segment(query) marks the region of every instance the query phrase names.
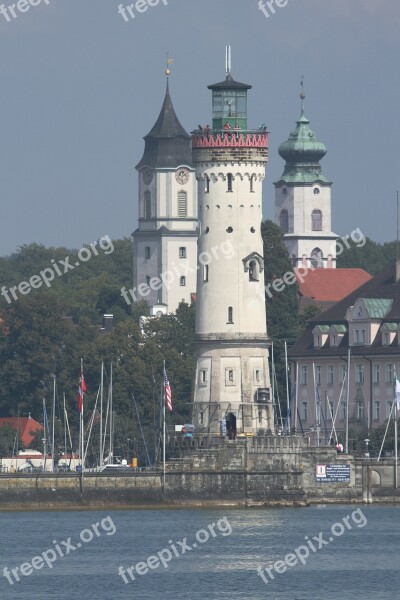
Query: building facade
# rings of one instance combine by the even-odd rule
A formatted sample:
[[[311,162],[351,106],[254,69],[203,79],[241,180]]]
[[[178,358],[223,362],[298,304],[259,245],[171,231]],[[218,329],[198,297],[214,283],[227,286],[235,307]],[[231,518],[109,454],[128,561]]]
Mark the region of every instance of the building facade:
[[[291,427],[310,434],[314,443],[329,443],[331,438],[335,439],[335,429],[340,441],[344,442],[348,409],[349,430],[367,430],[384,425],[391,413],[394,400],[394,388],[395,376],[400,374],[400,262],[370,280],[344,299],[323,313],[310,320],[305,331],[289,352],[292,380],[298,384],[292,398]]]
[[[192,135],[193,158],[198,184],[199,222],[197,299],[196,304],[196,366],[194,388],[193,422],[198,432],[218,433],[225,422],[230,436],[242,433],[252,433],[273,429],[274,418],[270,395],[269,357],[263,284],[264,259],[261,232],[262,210],[262,187],[268,155],[268,135],[266,129],[247,130],[247,93],[251,86],[234,81],[228,69],[226,80],[211,86],[213,105],[213,128],[201,128]]]
[[[284,241],[295,267],[312,268],[336,268],[336,240],[338,236],[331,231],[331,192],[332,182],[328,180],[322,172],[320,161],[327,152],[326,146],[317,140],[315,133],[310,128],[310,122],[304,114],[304,93],[302,93],[301,115],[296,128],[290,135],[289,139],[280,145],[278,152],[286,162],[283,174],[275,184],[275,219],[284,234]]]
[[[197,239],[198,235],[197,184],[192,158],[191,139],[178,120],[171,99],[167,79],[167,90],[160,114],[153,128],[145,138],[145,148],[143,157],[136,167],[139,173],[139,226],[133,234],[134,246],[134,290],[137,301],[145,300],[151,306],[151,314],[163,314],[176,311],[181,301],[191,303],[191,294],[196,292]]]

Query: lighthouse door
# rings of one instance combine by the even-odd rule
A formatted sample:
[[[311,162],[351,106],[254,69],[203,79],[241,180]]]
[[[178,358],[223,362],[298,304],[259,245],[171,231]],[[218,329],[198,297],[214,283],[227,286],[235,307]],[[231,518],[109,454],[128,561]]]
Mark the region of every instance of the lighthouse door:
[[[237,432],[236,417],[233,413],[228,413],[226,416],[226,422],[227,434],[229,439],[232,440],[236,439]]]

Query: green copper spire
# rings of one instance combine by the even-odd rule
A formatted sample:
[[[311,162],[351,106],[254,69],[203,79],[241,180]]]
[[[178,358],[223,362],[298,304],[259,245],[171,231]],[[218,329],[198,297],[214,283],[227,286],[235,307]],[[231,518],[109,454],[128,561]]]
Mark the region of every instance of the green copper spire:
[[[304,78],[302,77],[301,84],[302,90],[300,95],[301,101],[301,115],[296,128],[290,135],[288,140],[279,146],[278,153],[286,162],[283,175],[277,183],[282,182],[289,184],[312,184],[317,182],[329,184],[331,183],[322,173],[319,161],[324,157],[327,152],[327,148],[323,143],[318,141],[315,134],[310,128],[310,122],[305,115],[304,102],[305,98],[304,87]]]

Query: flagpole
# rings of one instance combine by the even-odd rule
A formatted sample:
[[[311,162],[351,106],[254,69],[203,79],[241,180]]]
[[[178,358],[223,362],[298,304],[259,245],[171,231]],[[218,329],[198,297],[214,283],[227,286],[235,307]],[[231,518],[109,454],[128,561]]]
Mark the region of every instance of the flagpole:
[[[163,413],[163,498],[165,501],[165,483],[166,461],[166,393],[165,384],[164,386],[164,390]],[[165,374],[165,359],[163,362],[163,374]]]

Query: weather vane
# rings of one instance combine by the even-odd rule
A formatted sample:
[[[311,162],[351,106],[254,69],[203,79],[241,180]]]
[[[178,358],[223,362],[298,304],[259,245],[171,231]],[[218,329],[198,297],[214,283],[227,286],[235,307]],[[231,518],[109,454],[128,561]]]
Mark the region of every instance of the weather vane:
[[[305,97],[304,88],[304,73],[301,77],[301,92],[300,97],[303,101],[304,100],[306,96]]]
[[[167,54],[167,66],[165,74],[166,72],[167,77],[169,77],[171,73],[170,66],[171,65],[173,64],[173,58],[170,58],[169,53],[168,51]]]

